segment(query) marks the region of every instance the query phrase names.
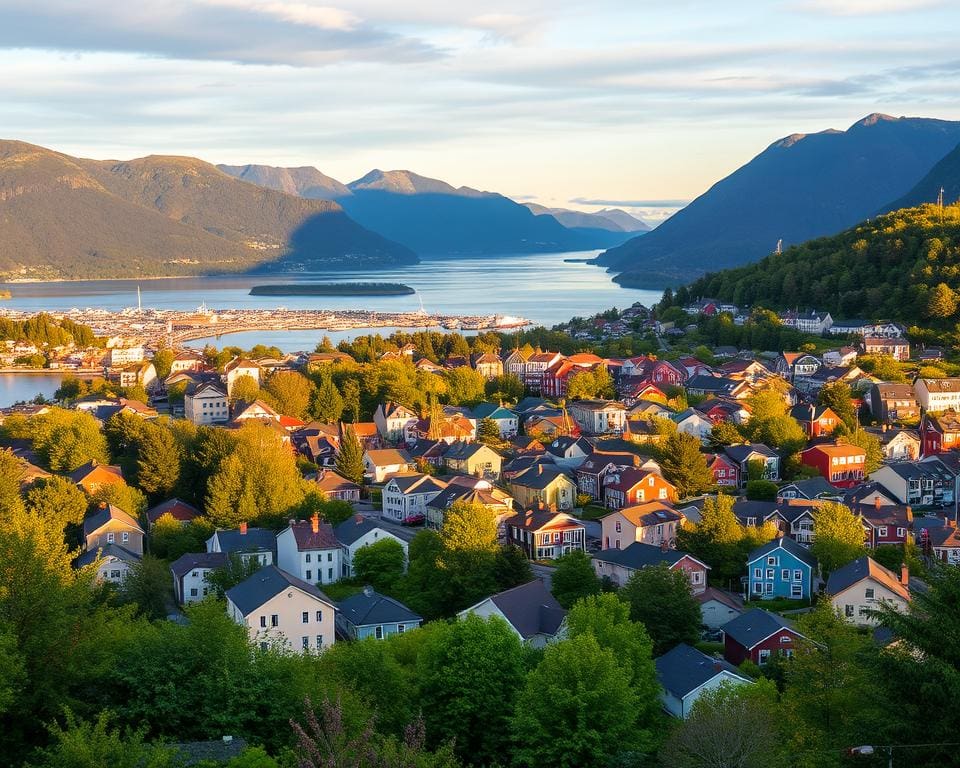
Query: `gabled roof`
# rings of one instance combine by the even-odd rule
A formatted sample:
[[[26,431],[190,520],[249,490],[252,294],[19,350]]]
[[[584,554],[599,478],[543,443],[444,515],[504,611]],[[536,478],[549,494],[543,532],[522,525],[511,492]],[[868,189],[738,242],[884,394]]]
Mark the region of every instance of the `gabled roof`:
[[[732,674],[746,683],[752,682],[727,661],[711,657],[684,643],[680,643],[655,661],[658,680],[664,689],[681,699],[703,686],[718,675],[725,673]]]
[[[93,475],[109,482],[120,482],[124,481],[121,467],[116,465],[107,465],[101,464],[95,460],[91,460],[72,472],[69,476],[72,481],[77,485]]]
[[[518,513],[503,520],[504,525],[531,531],[537,531],[548,528],[567,529],[583,527],[582,523],[571,515],[566,513],[549,510],[538,510]]]
[[[517,414],[501,405],[494,403],[481,403],[473,409],[472,414],[474,418],[478,419],[489,418],[494,420],[513,419],[518,419]]]
[[[510,484],[541,490],[547,487],[561,477],[565,478],[570,484],[574,483],[561,469],[549,464],[535,463],[510,480]],[[541,461],[543,457],[521,457],[521,459],[530,458]]]
[[[750,444],[741,444],[728,446],[724,448],[724,452],[732,459],[740,463],[750,458],[751,455],[755,453],[770,458],[780,458],[776,451],[761,443],[752,443]]]
[[[403,604],[389,597],[382,595],[367,587],[361,592],[351,596],[340,602],[338,606],[343,618],[355,626],[366,626],[398,623],[409,624],[418,624],[422,621],[422,617],[413,612]]]
[[[181,577],[195,569],[215,569],[224,566],[228,561],[229,555],[224,552],[204,552],[202,553],[189,553],[185,554],[170,564],[170,568],[175,576]]]
[[[429,475],[416,473],[402,474],[393,476],[387,483],[387,485],[395,485],[401,494],[417,494],[439,492],[443,490],[446,486],[445,482]]]
[[[788,621],[780,616],[759,608],[755,608],[733,619],[722,627],[725,634],[747,649],[751,649],[764,640],[782,630],[789,630],[795,635],[800,635]]]
[[[602,519],[616,515],[621,515],[634,525],[640,527],[645,527],[675,521],[681,521],[684,517],[672,507],[659,501],[652,501],[643,504],[627,507],[614,512]]]
[[[595,560],[612,563],[634,570],[663,563],[673,566],[685,557],[689,557],[709,569],[706,564],[685,552],[673,549],[667,549],[639,542],[635,542],[623,549],[609,549],[603,550],[594,555]]]
[[[367,450],[366,455],[375,466],[386,466],[412,463],[410,457],[405,450],[388,448],[389,449],[381,449]]]
[[[127,513],[114,505],[104,504],[95,512],[83,520],[83,533],[85,538],[101,528],[109,522],[115,520],[124,524],[136,531],[143,533],[143,530],[135,519]]]
[[[362,515],[353,515],[337,525],[333,530],[335,537],[340,544],[347,546],[351,545],[368,533],[382,528],[374,519],[366,517]]]
[[[497,607],[507,620],[525,640],[538,635],[554,635],[559,630],[567,613],[548,590],[540,579],[535,580],[494,595],[489,598]]]
[[[620,452],[607,452],[596,450],[584,458],[583,462],[576,467],[576,472],[594,473],[598,472],[610,464],[614,464],[615,466],[626,467],[637,466],[641,463],[638,455],[632,453]]]
[[[299,579],[273,565],[269,564],[226,592],[226,597],[246,616],[280,593],[291,588],[295,588],[326,604],[332,608],[337,607],[328,597],[315,586]]]
[[[782,487],[781,491],[786,488],[794,488],[800,496],[809,500],[817,498],[824,495],[829,496],[836,496],[838,492],[836,488],[829,483],[823,476],[818,475],[814,477],[792,482],[787,485]]]
[[[750,552],[747,559],[747,563],[749,564],[779,549],[783,549],[811,568],[811,570],[815,569],[817,564],[816,560],[808,550],[789,537],[779,537],[772,540]]]
[[[291,521],[288,527],[293,535],[297,550],[302,552],[307,551],[333,549],[338,549],[340,545],[332,527],[329,523],[317,521],[315,531],[313,521]]]
[[[222,552],[229,553],[239,553],[259,551],[276,551],[276,538],[273,531],[261,528],[250,527],[245,534],[238,529],[219,529],[212,535],[217,537]]]
[[[147,517],[150,523],[154,523],[161,517],[166,514],[170,514],[175,519],[181,522],[188,522],[200,515],[200,511],[191,505],[177,498],[172,498],[157,505],[147,510]]]
[[[469,459],[485,449],[497,456],[500,455],[487,445],[477,442],[471,442],[457,441],[450,444],[443,456],[444,460],[449,460],[464,461]]]
[[[360,486],[354,483],[333,470],[325,469],[318,472],[315,481],[319,489],[326,493],[332,493],[353,490],[359,490]]]
[[[895,574],[868,556],[863,556],[831,573],[827,581],[826,592],[831,595],[837,595],[857,583],[868,578],[880,584],[906,600],[910,599],[909,590],[900,582]]]
[[[743,599],[739,596],[729,592],[708,586],[704,591],[694,596],[701,605],[711,601],[716,601],[741,614],[744,609]]]
[[[89,550],[81,554],[76,560],[76,567],[82,567],[91,564],[101,558],[107,559],[113,558],[132,565],[141,561],[141,556],[120,545],[119,544],[108,544],[98,547],[94,550]]]

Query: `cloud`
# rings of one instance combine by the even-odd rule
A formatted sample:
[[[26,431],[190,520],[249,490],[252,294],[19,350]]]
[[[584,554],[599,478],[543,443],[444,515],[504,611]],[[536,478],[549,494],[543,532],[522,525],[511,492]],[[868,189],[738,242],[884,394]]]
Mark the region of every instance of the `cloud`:
[[[803,11],[821,13],[836,16],[864,16],[906,13],[946,5],[945,0],[804,0],[795,4],[796,8]]]
[[[343,31],[355,29],[360,23],[359,17],[348,11],[339,8],[327,6],[318,6],[303,2],[289,2],[285,0],[267,1],[231,0],[202,0],[203,3],[211,6],[228,8],[258,13],[292,23],[315,27],[318,29]]]
[[[637,208],[677,208],[686,206],[691,201],[684,199],[663,199],[641,200],[603,199],[574,198],[569,200],[570,203],[581,205],[626,207]]]

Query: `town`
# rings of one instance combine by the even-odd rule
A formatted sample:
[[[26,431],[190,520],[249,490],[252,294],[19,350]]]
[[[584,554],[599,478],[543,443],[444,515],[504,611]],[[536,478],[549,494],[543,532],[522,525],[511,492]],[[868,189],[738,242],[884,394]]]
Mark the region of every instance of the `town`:
[[[839,677],[827,654],[874,655],[872,663],[894,665],[889,649],[923,641],[907,618],[917,600],[930,607],[953,599],[959,561],[960,376],[939,347],[912,348],[897,322],[836,321],[822,311],[771,313],[700,298],[677,307],[669,295],[658,307],[630,306],[547,330],[473,336],[425,331],[366,337],[291,355],[264,348],[191,351],[150,326],[130,326],[105,342],[73,317],[45,321],[84,340],[78,347],[61,334],[47,342],[10,339],[9,354],[106,372],[106,377],[65,378],[55,399],[4,408],[0,433],[4,513],[11,521],[9,558],[41,534],[54,554],[9,579],[13,604],[29,599],[36,567],[74,587],[99,590],[116,623],[154,621],[175,631],[241,637],[263,655],[315,664],[321,690],[357,697],[357,707],[379,714],[387,737],[418,717],[445,759],[486,766],[522,732],[537,733],[540,745],[521,765],[604,765],[627,752],[682,760],[705,729],[725,723],[718,754],[749,731],[760,753],[855,747],[863,726],[860,712],[846,711],[826,726],[804,710],[822,682],[837,686],[822,707],[842,707],[843,697],[874,690],[873,672],[854,666]],[[239,712],[153,733],[189,752],[209,747],[224,758],[284,746],[278,732]],[[611,700],[610,719],[577,725],[539,696],[545,684],[566,695]],[[109,677],[148,716],[162,681],[123,685]],[[779,730],[785,706],[821,740],[813,747]],[[753,352],[735,341],[759,336],[796,345],[778,352]],[[466,680],[479,676],[516,703],[504,711]],[[605,681],[586,693],[564,676],[598,675]],[[462,656],[471,642],[490,646],[481,659]],[[31,668],[24,678],[37,687],[48,672]],[[721,718],[730,706],[743,717],[734,725]],[[626,345],[648,352],[607,357]],[[10,732],[28,742],[34,724]],[[610,746],[582,746],[595,736]],[[539,344],[559,340],[566,352]]]

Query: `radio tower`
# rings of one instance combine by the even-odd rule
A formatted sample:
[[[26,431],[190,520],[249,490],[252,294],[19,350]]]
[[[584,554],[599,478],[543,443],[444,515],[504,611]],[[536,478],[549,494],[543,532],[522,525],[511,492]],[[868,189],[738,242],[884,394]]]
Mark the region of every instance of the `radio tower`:
[[[943,223],[943,207],[944,189],[941,185],[938,196],[937,203],[939,214],[939,219],[941,226]]]
[[[782,238],[778,240],[777,245],[775,251],[776,254],[782,254]]]

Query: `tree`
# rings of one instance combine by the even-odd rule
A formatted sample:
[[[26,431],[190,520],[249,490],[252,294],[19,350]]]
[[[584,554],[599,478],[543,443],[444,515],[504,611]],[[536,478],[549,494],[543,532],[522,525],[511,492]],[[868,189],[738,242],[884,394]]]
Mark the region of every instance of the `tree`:
[[[310,406],[314,388],[310,380],[297,371],[279,371],[271,375],[267,381],[265,389],[281,413],[301,420],[306,418]]]
[[[777,484],[771,481],[759,479],[760,480],[749,480],[746,485],[745,493],[747,500],[775,501],[778,494],[778,488]]]
[[[256,558],[243,558],[232,552],[224,565],[212,570],[208,575],[207,580],[219,598],[223,599],[225,594],[228,590],[244,581],[255,573],[260,570],[262,566]]]
[[[526,684],[518,699],[512,722],[515,744],[513,759],[515,765],[542,768],[606,768],[616,756],[642,745],[642,735],[636,727],[638,697],[631,686],[629,671],[620,665],[613,651],[601,647],[593,635],[588,633],[547,646],[541,662],[528,675]]]
[[[351,428],[343,426],[340,449],[335,462],[337,471],[345,478],[357,484],[363,484],[365,469],[363,458],[364,451],[358,438]]]
[[[174,358],[174,354],[172,350],[164,346],[156,352],[152,360],[158,379],[162,380],[169,376]]]
[[[122,603],[135,605],[139,613],[151,619],[163,619],[169,614],[173,596],[172,592],[169,566],[167,562],[148,553],[143,555],[142,560],[134,565],[121,585],[119,595]]]
[[[661,751],[663,764],[678,768],[766,768],[779,763],[778,756],[782,755],[782,743],[778,730],[779,723],[776,685],[767,679],[748,684],[733,684],[725,682],[718,687],[701,693],[690,714],[672,733]]]
[[[599,594],[601,587],[600,581],[597,577],[591,559],[586,553],[577,551],[562,556],[556,560],[556,568],[551,579],[551,590],[554,596],[563,607],[569,609],[580,599],[593,595]]]
[[[477,765],[488,765],[500,759],[510,744],[508,731],[509,719],[518,692],[524,681],[524,653],[518,636],[503,620],[496,617],[485,619],[470,614],[464,620],[437,626],[421,649],[416,662],[421,706],[428,734],[434,744],[453,741],[457,754]]]
[[[709,447],[715,450],[718,450],[728,446],[738,444],[743,442],[743,436],[737,426],[731,422],[721,421],[713,425],[708,440]]]
[[[683,570],[672,570],[665,562],[654,566],[648,566],[635,571],[620,592],[620,597],[629,604],[631,619],[643,623],[654,642],[654,655],[660,655],[679,643],[694,644],[700,637],[701,613],[699,604],[692,593],[687,575]]]
[[[342,388],[343,410],[341,414],[341,418],[348,417],[351,423],[357,423],[360,419],[360,383],[355,379],[349,378],[343,381]]]
[[[0,449],[0,520],[23,510],[23,499],[21,495],[21,481],[24,473],[22,460],[9,449]]]
[[[660,444],[658,450],[659,461],[664,477],[676,487],[678,496],[684,498],[705,491],[713,485],[713,475],[700,448],[700,441],[695,437],[685,433],[678,432],[665,438]]]
[[[463,366],[442,372],[447,384],[447,402],[452,405],[474,406],[482,401],[485,396],[486,379],[480,373],[469,367]]]
[[[865,554],[865,536],[861,520],[847,506],[833,502],[828,502],[813,510],[814,540],[810,547],[811,553],[818,561],[821,573],[826,578],[833,571]]]
[[[137,452],[137,483],[142,490],[155,499],[167,498],[177,485],[180,475],[182,458],[181,449],[170,430],[160,425],[147,423],[141,437]]]
[[[95,768],[108,765],[117,768],[173,768],[176,764],[173,750],[164,746],[148,744],[144,740],[143,731],[121,730],[110,725],[110,713],[102,711],[94,724],[77,719],[71,711],[66,710],[66,729],[55,723],[49,727],[49,733],[53,743],[40,751],[39,761],[32,764],[39,768]]]
[[[198,517],[185,525],[168,513],[163,515],[153,523],[150,532],[150,551],[156,556],[168,561],[174,561],[185,553],[204,551],[206,542],[213,533],[213,527],[205,517]]]
[[[485,387],[487,396],[495,400],[516,403],[523,397],[525,390],[524,384],[516,374],[510,373],[506,373],[487,381]]]
[[[439,533],[441,548],[436,564],[443,581],[443,605],[445,613],[452,614],[475,603],[484,597],[497,591],[496,569],[499,547],[495,515],[482,504],[460,500],[453,503],[446,512],[443,525]]]
[[[236,378],[230,387],[229,400],[231,405],[239,402],[252,403],[260,397],[260,387],[256,379],[249,375],[245,374]]]
[[[402,576],[404,571],[406,560],[406,555],[402,546],[395,540],[391,538],[386,538],[360,548],[354,555],[353,562],[353,567],[356,579],[364,583],[369,584],[379,591],[390,591]]]
[[[862,448],[866,455],[864,471],[866,475],[878,470],[882,465],[885,457],[878,437],[861,429],[858,429],[846,436],[842,439],[849,444]]]
[[[75,484],[63,477],[52,476],[35,480],[27,492],[26,499],[27,508],[33,514],[46,520],[53,529],[62,531],[69,525],[79,525],[83,522],[89,502],[82,490]]]
[[[590,399],[596,397],[597,389],[597,385],[593,372],[589,370],[584,370],[570,376],[567,385],[566,396],[570,400]]]
[[[930,291],[926,309],[927,316],[933,319],[944,319],[952,316],[957,312],[958,300],[957,295],[946,283],[940,282]]]
[[[478,442],[496,446],[502,443],[499,426],[493,419],[487,418],[480,419],[477,429],[477,438]]]
[[[838,379],[837,381],[825,384],[821,389],[817,398],[817,404],[831,409],[841,420],[847,429],[852,432],[857,429],[858,423],[857,415],[853,407],[851,387],[844,381]]]
[[[147,500],[145,496],[140,490],[125,483],[119,482],[100,486],[91,497],[91,504],[95,507],[105,504],[116,506],[136,519],[140,519],[147,509]]]
[[[84,464],[93,460],[103,463],[108,463],[109,458],[105,439],[95,418],[86,412],[78,411],[66,411],[55,407],[44,414],[30,418],[30,424],[33,446],[49,469],[54,472],[72,472]]]
[[[343,415],[346,408],[346,403],[329,374],[322,373],[318,384],[313,393],[310,409],[311,414],[321,422],[335,424],[339,422]]]

